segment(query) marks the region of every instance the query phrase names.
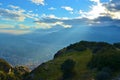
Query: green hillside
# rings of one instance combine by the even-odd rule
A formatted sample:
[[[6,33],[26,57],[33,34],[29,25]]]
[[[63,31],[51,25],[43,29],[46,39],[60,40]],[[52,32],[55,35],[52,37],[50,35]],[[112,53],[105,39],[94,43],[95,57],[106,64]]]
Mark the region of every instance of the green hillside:
[[[76,63],[75,67],[75,71],[78,72],[76,76],[76,80],[77,79],[81,78],[79,77],[80,75],[82,79],[83,78],[85,77],[83,76],[89,76],[91,75],[82,75],[86,73],[87,74],[90,72],[87,68],[86,66],[88,66],[85,64],[89,64],[88,63],[91,59],[92,55],[88,49],[87,51],[81,52],[76,52],[78,51],[74,52],[70,52],[69,54],[66,54],[60,57],[45,63],[44,63],[37,68],[33,71],[30,73],[34,73],[33,76],[34,74],[34,78],[31,80],[39,80],[40,78],[44,80],[59,80],[61,78],[62,74],[60,67],[61,69],[61,65],[65,60],[70,59],[74,60]],[[81,74],[78,74],[79,73]]]
[[[42,64],[32,71],[25,79],[26,80],[94,80],[92,79],[99,80],[110,80],[114,78],[118,78],[116,77],[119,76],[120,71],[119,66],[120,68],[120,45],[119,43],[111,44],[103,42],[92,42],[83,41],[76,43],[62,49],[56,53],[53,60],[47,62]]]
[[[3,59],[0,59],[0,80],[119,80],[120,72],[120,43],[108,44],[110,43],[102,42],[96,42],[80,41],[80,42],[73,44],[70,45],[60,50],[54,55],[54,59],[47,62],[43,63],[36,68],[32,71],[30,72],[28,68],[23,66],[19,66],[13,67]]]

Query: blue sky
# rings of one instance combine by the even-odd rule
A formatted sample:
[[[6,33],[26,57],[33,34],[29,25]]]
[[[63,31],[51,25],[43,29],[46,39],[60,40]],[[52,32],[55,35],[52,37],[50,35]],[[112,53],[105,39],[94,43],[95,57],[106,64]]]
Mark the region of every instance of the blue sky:
[[[26,34],[34,32],[39,29],[49,29],[55,27],[60,26],[64,28],[69,28],[77,26],[84,26],[82,25],[89,26],[102,26],[103,22],[104,24],[104,26],[108,26],[114,23],[116,25],[114,26],[119,26],[120,18],[120,1],[118,0],[0,0],[0,32],[3,33],[17,34],[21,35],[22,34]]]

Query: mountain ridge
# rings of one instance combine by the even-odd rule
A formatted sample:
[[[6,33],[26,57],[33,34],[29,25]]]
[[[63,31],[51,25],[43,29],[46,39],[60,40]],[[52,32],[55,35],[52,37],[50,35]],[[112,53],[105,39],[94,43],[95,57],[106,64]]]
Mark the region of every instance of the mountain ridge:
[[[119,78],[120,72],[120,68],[119,70],[120,64],[120,42],[111,44],[106,42],[85,41],[84,41],[80,41],[80,42],[75,43],[63,48],[63,49],[60,50],[55,54],[53,59],[49,61],[45,62],[41,64],[30,72],[28,68],[21,66],[13,67],[8,63],[4,60],[3,61],[10,67],[8,72],[7,73],[1,70],[0,71],[1,72],[0,75],[2,78],[2,80],[8,80],[6,79],[13,80],[94,80],[115,80]]]

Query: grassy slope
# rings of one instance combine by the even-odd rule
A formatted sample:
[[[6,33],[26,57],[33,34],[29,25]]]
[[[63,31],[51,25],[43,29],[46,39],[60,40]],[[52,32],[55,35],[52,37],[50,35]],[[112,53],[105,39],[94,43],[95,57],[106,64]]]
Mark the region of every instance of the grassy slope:
[[[92,56],[92,54],[90,50],[87,50],[83,52],[79,52],[73,51],[75,52],[69,52],[68,54],[64,54],[61,56],[57,58],[55,58],[55,59],[43,64],[32,72],[34,76],[34,80],[40,80],[38,79],[49,80],[59,80],[61,78],[62,74],[61,70],[60,69],[62,63],[67,59],[73,59],[76,63],[75,67],[76,75],[74,79],[77,80],[89,80],[91,76],[91,74],[89,70],[88,68],[87,70],[87,65],[90,60],[91,60]]]

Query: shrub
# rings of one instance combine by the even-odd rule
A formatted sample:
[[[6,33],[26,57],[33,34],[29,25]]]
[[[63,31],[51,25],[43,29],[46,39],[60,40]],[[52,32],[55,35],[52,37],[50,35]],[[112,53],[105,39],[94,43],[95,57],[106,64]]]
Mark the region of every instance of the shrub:
[[[69,80],[73,78],[75,73],[74,69],[75,63],[73,60],[69,59],[68,59],[61,65],[61,69],[63,73],[63,77],[62,80],[66,80],[69,79]]]
[[[97,80],[109,80],[111,76],[110,77],[110,73],[103,71],[99,71],[101,72],[98,72],[95,78]]]

